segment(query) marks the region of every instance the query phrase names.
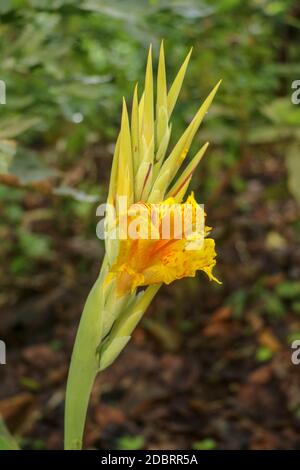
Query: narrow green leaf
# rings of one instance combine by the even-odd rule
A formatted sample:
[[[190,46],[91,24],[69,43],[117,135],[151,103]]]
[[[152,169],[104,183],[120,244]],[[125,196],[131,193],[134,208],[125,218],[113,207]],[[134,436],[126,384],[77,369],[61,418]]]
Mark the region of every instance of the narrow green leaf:
[[[168,110],[169,118],[171,115],[173,110],[180,92],[185,75],[187,68],[192,52],[193,49],[191,48],[181,67],[180,68],[178,73],[172,85],[168,94]]]
[[[116,358],[127,344],[133,331],[140,320],[162,284],[160,284],[150,286],[139,296],[137,298],[134,303],[124,310],[114,324],[108,339],[102,346],[101,353],[102,362],[100,362],[101,371],[102,370],[113,361],[112,357]]]
[[[119,355],[124,348],[125,348],[131,337],[132,336],[126,336],[122,337],[118,337],[112,340],[109,345],[103,352],[102,354],[100,351],[100,371],[104,370],[106,368],[112,364]]]
[[[120,144],[120,133],[117,139],[114,152],[112,165],[111,172],[109,187],[108,200],[109,203],[114,204],[115,197],[117,189],[117,185],[118,165],[119,158]]]
[[[165,135],[168,131],[168,120],[167,87],[166,77],[165,60],[163,41],[161,43],[159,59],[158,67],[157,80],[157,90],[156,113],[156,148],[158,149]]]
[[[14,438],[10,433],[6,426],[4,421],[0,415],[0,451],[5,450],[19,450],[19,448]]]
[[[132,145],[133,161],[133,165],[134,177],[137,173],[140,161],[139,148],[139,119],[138,92],[138,88],[136,84],[134,91],[132,104],[131,125],[131,135]]]
[[[188,187],[194,172],[197,166],[204,155],[209,145],[208,141],[206,144],[204,144],[191,161],[168,192],[166,198],[170,197],[174,197],[177,202],[181,202],[183,198]]]
[[[128,114],[125,100],[123,97],[123,104],[121,124],[120,137],[119,157],[118,162],[118,172],[117,195],[120,196],[127,196],[128,200],[128,204],[131,204],[133,201],[134,190],[133,175],[132,148]]]
[[[149,202],[158,202],[155,198],[158,195],[163,196],[167,188],[178,171],[188,152],[193,139],[204,117],[207,112],[220,85],[221,81],[216,85],[201,106],[189,126],[182,135],[169,156],[165,161],[155,182],[149,197]]]
[[[142,124],[142,152],[143,160],[146,159],[151,162],[153,161],[154,151],[154,120],[153,97],[153,82],[152,59],[152,47],[150,46],[149,50],[147,63],[146,70],[145,82],[144,101],[144,108]]]

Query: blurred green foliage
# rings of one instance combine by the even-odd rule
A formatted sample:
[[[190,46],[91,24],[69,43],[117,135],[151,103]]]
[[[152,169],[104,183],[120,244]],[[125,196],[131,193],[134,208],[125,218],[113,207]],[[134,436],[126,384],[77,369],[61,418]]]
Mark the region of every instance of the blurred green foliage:
[[[293,0],[253,0],[245,2],[241,0],[199,1],[153,1],[43,0],[6,0],[1,2],[1,78],[7,84],[7,105],[1,108],[1,131],[7,139],[19,136],[21,144],[40,154],[40,149],[49,148],[49,154],[43,158],[55,164],[60,162],[59,154],[75,158],[90,144],[102,138],[114,141],[119,119],[120,102],[122,95],[128,98],[131,94],[135,83],[143,74],[147,46],[152,42],[156,50],[161,39],[165,37],[170,79],[174,75],[176,68],[190,46],[194,46],[194,53],[177,114],[175,133],[179,131],[189,119],[197,105],[219,78],[223,79],[222,89],[212,113],[208,116],[206,129],[201,139],[210,137],[213,143],[226,143],[228,157],[224,164],[232,165],[238,145],[245,143],[245,138],[256,142],[268,137],[266,126],[271,122],[289,126],[298,126],[300,110],[295,106],[291,110],[290,101],[291,81],[300,75],[300,67],[296,42],[287,40],[298,32],[300,22],[292,15],[295,8]],[[273,97],[280,91],[283,95],[279,100]]]
[[[0,450],[18,450],[18,448],[17,444],[12,436],[8,430],[1,416],[0,417]]]
[[[144,446],[144,438],[142,435],[138,436],[129,436],[125,435],[120,438],[119,439],[117,443],[117,449],[120,450],[135,450],[142,449]]]
[[[192,447],[195,450],[212,450],[216,448],[216,443],[214,439],[210,438],[206,438],[198,442],[195,442]]]

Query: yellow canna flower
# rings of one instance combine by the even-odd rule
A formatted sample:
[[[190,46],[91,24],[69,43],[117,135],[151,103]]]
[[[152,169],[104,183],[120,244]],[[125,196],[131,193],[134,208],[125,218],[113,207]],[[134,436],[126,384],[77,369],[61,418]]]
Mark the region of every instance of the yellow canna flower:
[[[130,212],[139,205],[147,209],[149,214],[144,217],[149,218],[152,206],[162,206],[180,204],[185,195],[195,169],[208,147],[208,143],[204,144],[178,177],[182,164],[185,160],[194,137],[211,103],[220,84],[218,83],[200,107],[194,118],[167,157],[171,131],[170,118],[180,91],[191,53],[189,52],[168,92],[165,64],[164,47],[162,42],[160,50],[157,77],[156,106],[154,106],[152,59],[152,48],[150,47],[146,69],[144,93],[139,101],[137,84],[134,90],[132,103],[131,122],[129,120],[125,101],[124,99],[120,132],[116,147],[112,169],[108,202],[114,204],[118,213],[118,198],[126,196],[128,203],[124,212],[118,214],[117,221],[107,217],[107,231],[106,250],[109,262],[109,271],[105,282],[116,280],[117,295],[133,294],[138,287],[164,283],[168,284],[176,279],[193,276],[199,270],[205,271],[211,279],[216,280],[211,271],[216,262],[215,245],[213,239],[205,238],[200,249],[187,250],[186,245],[191,241],[186,238],[178,240],[174,237],[164,241],[159,235],[158,240],[139,238],[141,239],[111,240],[110,235],[122,218],[128,218],[128,222],[133,222]],[[188,202],[197,207],[194,197],[190,196]],[[184,203],[181,208],[177,208],[177,213],[182,211]]]
[[[169,284],[175,280],[187,277],[193,277],[198,269],[206,272],[209,278],[219,282],[212,274],[212,270],[216,263],[215,241],[210,238],[204,238],[210,231],[209,227],[199,226],[198,230],[192,231],[193,227],[196,223],[197,210],[205,216],[203,211],[197,204],[192,193],[184,204],[176,204],[175,198],[169,198],[161,203],[155,204],[137,203],[129,207],[128,216],[128,226],[139,229],[133,234],[134,238],[130,236],[120,241],[119,252],[116,262],[112,265],[109,276],[111,278],[115,277],[117,282],[117,293],[121,296],[133,291],[138,287],[163,283]]]

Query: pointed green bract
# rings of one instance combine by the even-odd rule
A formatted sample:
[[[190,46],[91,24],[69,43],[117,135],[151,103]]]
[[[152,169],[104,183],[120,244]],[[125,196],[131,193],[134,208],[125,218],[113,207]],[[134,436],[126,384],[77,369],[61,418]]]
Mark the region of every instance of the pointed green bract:
[[[170,139],[171,131],[169,120],[178,97],[181,88],[192,51],[190,50],[178,72],[167,94],[167,86],[164,47],[162,41],[160,49],[157,78],[156,120],[154,125],[153,106],[153,87],[151,46],[149,51],[146,70],[145,89],[139,104],[139,121],[140,125],[139,148],[139,163],[135,168],[135,201],[144,200],[154,203],[164,198],[168,187],[172,181],[186,157],[194,137],[204,117],[208,110],[221,82],[218,83],[200,107],[194,118],[173,149],[170,155],[165,159]],[[134,130],[130,131],[136,133],[136,125]],[[155,143],[154,140],[154,126],[155,128]],[[153,161],[154,149],[156,153]]]
[[[193,174],[197,166],[204,155],[206,150],[210,144],[208,142],[201,147],[201,148],[193,158],[182,173],[178,178],[167,194],[166,198],[172,197],[176,199],[176,202],[181,202],[185,194],[191,180]]]
[[[159,172],[164,160],[165,155],[167,151],[171,135],[171,125],[167,130],[160,144],[156,154],[156,160],[154,165],[153,174],[153,179],[155,180]]]
[[[133,172],[135,177],[138,170],[139,165],[140,161],[139,148],[139,116],[138,93],[138,87],[136,84],[134,91],[132,106],[131,121],[131,137],[132,143],[133,165]]]
[[[152,188],[149,198],[149,201],[153,203],[158,202],[156,198],[158,194],[164,195],[169,185],[186,157],[193,139],[204,117],[208,110],[221,82],[219,82],[214,88],[200,107],[194,118],[173,149],[169,157],[165,160]]]
[[[123,99],[122,117],[121,121],[120,140],[119,152],[118,167],[118,171],[117,194],[120,196],[127,196],[128,200],[128,205],[132,203],[134,198],[133,164],[132,159],[132,151],[131,138],[128,114],[125,99]]]
[[[168,113],[170,117],[171,115],[173,110],[180,92],[185,75],[187,68],[192,52],[193,49],[191,48],[180,69],[172,85],[168,94]]]
[[[139,120],[140,126],[143,121],[144,109],[144,91],[143,93],[140,100],[138,109],[139,115]],[[141,140],[141,131],[139,136]]]
[[[113,158],[111,173],[110,179],[108,196],[107,201],[112,204],[116,203],[115,202],[114,199],[117,192],[118,169],[119,152],[120,144],[120,135],[119,133],[115,147]]]
[[[140,112],[141,116],[141,133],[139,143],[140,158],[141,162],[137,171],[135,182],[135,192],[137,200],[146,198],[150,189],[152,181],[152,175],[154,156],[154,116],[153,93],[153,81],[152,58],[152,48],[150,45],[147,62],[145,81],[145,87]]]
[[[150,286],[146,289],[138,296],[133,304],[129,308],[124,310],[124,311],[116,321],[113,327],[110,335],[108,339],[104,344],[101,353],[102,363],[100,359],[100,369],[104,370],[107,366],[111,364],[111,357],[116,358],[128,342],[132,333],[145,312],[149,305],[161,286],[160,284]]]
[[[145,84],[144,97],[144,105],[142,125],[141,133],[142,135],[142,161],[146,160],[149,162],[153,162],[154,152],[154,116],[153,93],[153,82],[152,59],[152,47],[150,46],[147,63],[146,70]]]
[[[161,44],[159,59],[157,78],[157,90],[156,113],[156,148],[159,149],[161,143],[165,136],[168,132],[168,107],[166,73],[165,64],[165,60],[163,42]],[[159,160],[163,155],[157,156],[156,154],[156,160]]]

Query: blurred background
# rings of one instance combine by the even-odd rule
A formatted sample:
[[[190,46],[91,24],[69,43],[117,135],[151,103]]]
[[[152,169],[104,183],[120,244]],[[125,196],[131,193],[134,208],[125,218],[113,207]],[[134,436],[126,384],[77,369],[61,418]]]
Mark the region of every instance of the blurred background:
[[[63,409],[67,369],[82,306],[99,269],[104,245],[96,237],[96,205],[105,200],[113,150],[119,124],[122,95],[129,100],[137,79],[142,87],[148,45],[152,42],[156,58],[161,38],[165,40],[169,84],[190,47],[195,47],[180,98],[173,115],[173,143],[178,138],[198,106],[221,77],[224,81],[196,139],[196,149],[207,140],[212,143],[192,182],[198,201],[204,202],[218,250],[217,276],[224,282],[220,287],[201,275],[162,288],[124,353],[95,385],[88,420],[85,447],[109,449],[300,449],[300,367],[291,363],[291,342],[300,338],[300,225],[299,214],[300,192],[300,106],[291,104],[292,82],[300,78],[300,6],[292,0],[159,0],[0,0],[0,79],[6,83],[6,105],[0,105],[0,338],[7,344],[7,365],[0,365],[0,413],[23,449],[62,449]]]

